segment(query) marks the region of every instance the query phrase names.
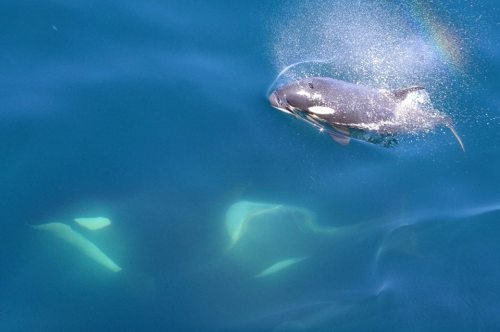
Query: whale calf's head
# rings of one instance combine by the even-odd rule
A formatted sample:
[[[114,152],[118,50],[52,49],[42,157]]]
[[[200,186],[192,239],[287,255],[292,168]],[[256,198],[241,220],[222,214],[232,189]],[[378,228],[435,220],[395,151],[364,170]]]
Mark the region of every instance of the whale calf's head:
[[[286,113],[292,113],[286,100],[286,96],[284,92],[279,89],[275,91],[271,93],[271,94],[268,98],[270,105],[274,108]]]
[[[285,85],[273,91],[268,99],[271,106],[283,112],[295,115],[315,114],[318,115],[328,114],[333,111],[326,105],[326,97],[332,93],[332,79],[317,77],[313,77],[311,78],[301,79]]]

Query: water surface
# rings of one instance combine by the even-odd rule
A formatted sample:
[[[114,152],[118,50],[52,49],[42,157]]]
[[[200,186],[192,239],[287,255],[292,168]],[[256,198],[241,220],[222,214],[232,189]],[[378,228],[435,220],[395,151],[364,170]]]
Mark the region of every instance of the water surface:
[[[499,7],[495,1],[398,2],[234,2],[180,1],[2,2],[0,16],[3,27],[0,78],[1,237],[0,330],[5,331],[109,331],[113,330],[172,331],[495,331],[500,329],[500,267],[500,213],[499,90],[500,86]],[[453,118],[467,150],[463,153],[447,130],[403,138],[393,150],[356,141],[344,148],[310,126],[270,108],[264,94],[280,70],[296,61],[329,60],[328,67],[295,67],[294,76],[326,72],[346,80],[388,89],[424,83],[436,107]],[[224,224],[227,208],[242,200],[301,207],[313,213],[316,224],[339,231],[329,235],[314,233],[296,216],[265,216],[248,227],[244,240],[232,247]],[[92,241],[124,269],[117,273],[106,270],[66,243],[29,226],[49,222],[64,222]],[[72,218],[105,216],[113,220],[112,226],[95,232],[76,227]],[[307,258],[265,278],[253,277],[276,262],[296,257]]]

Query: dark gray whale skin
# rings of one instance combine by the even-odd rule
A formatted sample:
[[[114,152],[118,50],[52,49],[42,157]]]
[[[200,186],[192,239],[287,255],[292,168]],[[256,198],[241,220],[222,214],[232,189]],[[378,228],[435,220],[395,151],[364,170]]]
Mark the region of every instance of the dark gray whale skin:
[[[449,128],[464,151],[463,144],[453,127],[451,119],[446,115],[433,109],[429,110],[419,109],[417,104],[412,110],[408,108],[413,94],[425,88],[418,86],[414,86],[404,89],[392,91],[372,88],[326,77],[312,77],[295,81],[278,88],[271,93],[268,98],[272,107],[306,121],[314,126],[326,131],[336,141],[342,144],[347,144],[351,138],[362,140],[387,146],[392,146],[396,141],[394,136],[399,133],[414,133],[420,131],[427,131],[439,125],[443,125]]]

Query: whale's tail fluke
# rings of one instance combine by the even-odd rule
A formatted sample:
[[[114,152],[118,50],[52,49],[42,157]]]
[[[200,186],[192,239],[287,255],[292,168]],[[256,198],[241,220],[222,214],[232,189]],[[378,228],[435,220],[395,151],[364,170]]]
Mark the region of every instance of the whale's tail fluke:
[[[452,124],[446,124],[447,128],[451,131],[463,151],[464,152],[465,152],[465,148],[463,143],[461,139],[458,134],[454,128]]]

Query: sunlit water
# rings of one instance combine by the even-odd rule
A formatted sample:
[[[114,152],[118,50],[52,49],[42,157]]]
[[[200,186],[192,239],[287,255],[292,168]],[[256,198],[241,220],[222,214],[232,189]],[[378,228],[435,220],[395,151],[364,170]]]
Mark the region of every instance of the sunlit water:
[[[188,1],[29,2],[3,1],[0,13],[2,23],[0,140],[1,150],[1,234],[0,331],[496,331],[500,329],[500,181],[499,122],[500,90],[499,7],[496,1],[396,2],[337,1],[256,3]],[[269,107],[265,93],[280,71],[293,63],[315,60],[314,66],[296,66],[289,71],[294,78],[328,73],[332,77],[377,88],[394,89],[417,84],[425,86],[436,109],[451,116],[467,150],[463,153],[445,127],[419,135],[403,135],[397,148],[386,148],[357,141],[342,147],[318,130]],[[53,222],[63,223],[104,252],[122,270],[106,268],[84,240],[76,244],[30,226]],[[266,203],[271,212],[250,209],[238,211],[246,222],[227,228],[228,209],[240,201]],[[72,221],[81,217],[108,217],[112,225],[92,231]]]

